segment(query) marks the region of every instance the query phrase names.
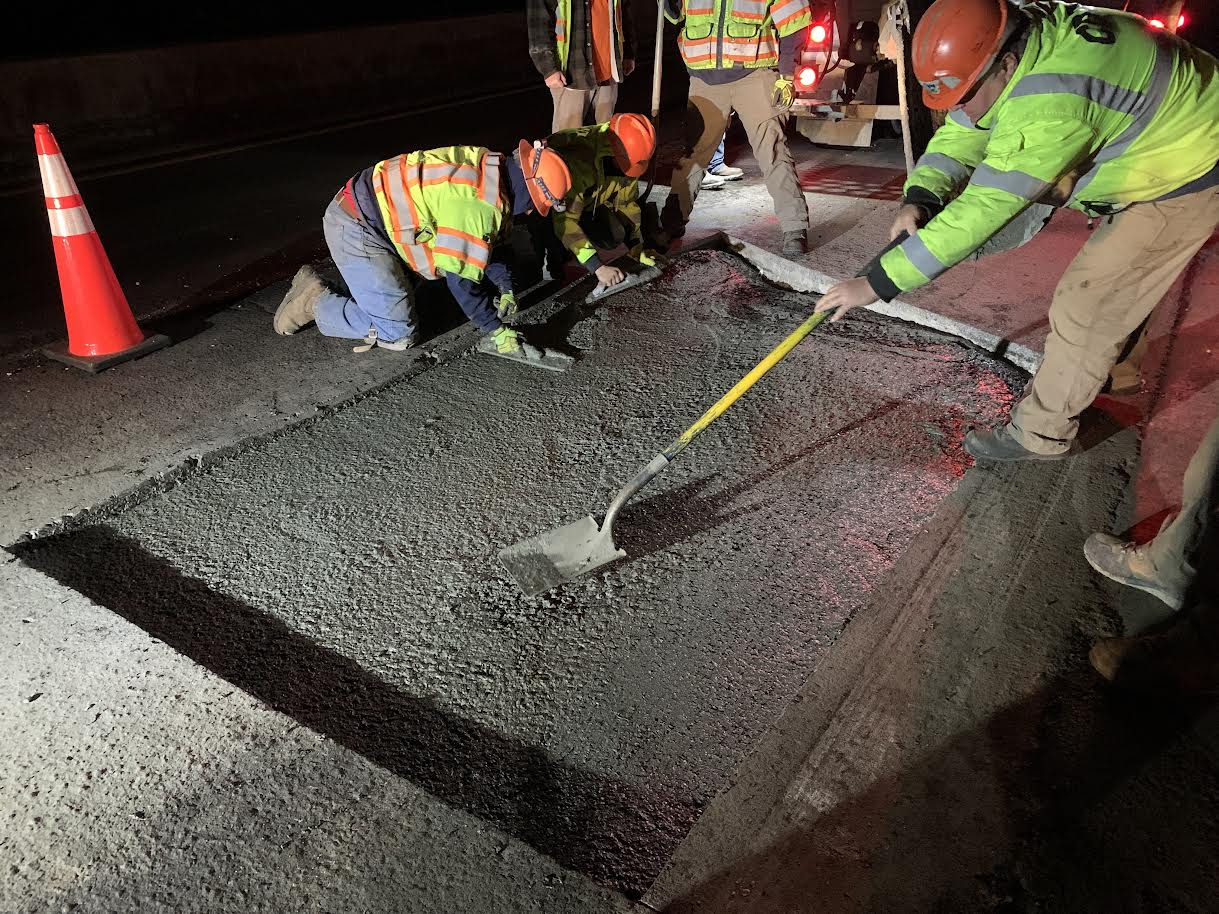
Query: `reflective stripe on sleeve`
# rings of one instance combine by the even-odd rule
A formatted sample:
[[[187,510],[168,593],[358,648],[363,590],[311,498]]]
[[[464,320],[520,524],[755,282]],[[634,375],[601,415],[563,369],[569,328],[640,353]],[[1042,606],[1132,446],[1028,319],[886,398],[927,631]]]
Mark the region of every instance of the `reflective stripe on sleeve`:
[[[971,173],[969,168],[948,154],[934,153],[926,153],[919,158],[915,165],[916,170],[921,167],[928,167],[936,169],[942,172],[955,182],[959,183],[968,180]]]
[[[918,234],[913,234],[901,244],[900,248],[914,267],[930,280],[949,269],[926,246]]]
[[[1029,201],[1040,199],[1053,185],[1032,175],[1018,170],[1004,171],[998,170],[982,162],[975,170],[969,182],[973,186],[997,189]]]

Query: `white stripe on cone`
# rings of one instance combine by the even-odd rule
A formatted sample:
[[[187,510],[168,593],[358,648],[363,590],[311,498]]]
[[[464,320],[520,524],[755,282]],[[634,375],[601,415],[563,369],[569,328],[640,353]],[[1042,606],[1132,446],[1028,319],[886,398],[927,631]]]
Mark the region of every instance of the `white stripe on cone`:
[[[45,197],[60,197],[77,195],[79,191],[61,153],[54,155],[38,155],[38,162],[41,174]]]
[[[79,192],[62,154],[46,155],[39,154],[38,161],[46,198],[79,197]],[[82,202],[70,207],[57,208],[48,203],[48,216],[52,237],[70,237],[88,234],[95,230],[86,208]]]
[[[69,237],[93,233],[95,229],[87,210],[83,205],[67,209],[47,209],[52,237]]]

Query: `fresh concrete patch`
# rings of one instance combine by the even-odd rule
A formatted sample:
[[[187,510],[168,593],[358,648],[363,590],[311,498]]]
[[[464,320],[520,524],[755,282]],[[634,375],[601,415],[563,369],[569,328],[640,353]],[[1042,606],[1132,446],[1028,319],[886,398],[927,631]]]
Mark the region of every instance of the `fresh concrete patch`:
[[[868,314],[811,336],[690,450],[622,520],[629,561],[542,600],[527,600],[495,565],[495,549],[605,503],[622,479],[786,336],[810,308],[807,296],[774,289],[736,256],[707,252],[682,256],[665,277],[588,310],[574,288],[525,316],[541,339],[582,356],[571,373],[552,375],[475,354],[452,359],[336,411],[249,444],[135,503],[117,504],[17,549],[25,561],[91,597],[307,728],[606,885],[637,893],[646,889],[703,808],[827,652],[847,622],[965,470],[960,441],[966,425],[1000,420],[1024,376],[963,342],[930,330]]]

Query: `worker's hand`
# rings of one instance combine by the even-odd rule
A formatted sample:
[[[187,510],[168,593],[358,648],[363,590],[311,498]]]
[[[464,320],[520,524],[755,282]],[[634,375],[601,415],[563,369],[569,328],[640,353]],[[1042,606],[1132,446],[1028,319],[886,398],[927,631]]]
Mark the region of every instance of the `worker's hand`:
[[[773,90],[772,101],[775,107],[789,110],[792,108],[795,98],[794,82],[791,78],[781,77],[775,81]]]
[[[871,304],[879,299],[865,277],[860,277],[841,282],[832,287],[822,298],[815,307],[815,312],[835,311],[830,319],[832,323],[838,321],[852,308]]]
[[[516,315],[518,311],[518,304],[513,291],[502,292],[497,305],[497,314],[500,320],[506,320]]]
[[[647,267],[657,266],[662,268],[668,265],[668,259],[661,254],[653,250],[643,249],[636,254],[636,259],[642,266]]]
[[[627,77],[635,70],[636,66],[634,59],[623,59],[621,68],[623,80]]]
[[[621,269],[615,266],[606,264],[599,267],[595,270],[595,274],[599,282],[606,286],[611,286],[616,285],[625,279],[625,274]]]
[[[545,84],[552,89],[557,89],[565,87],[568,82],[561,71],[556,71],[545,78]]]
[[[893,241],[903,231],[913,236],[928,220],[928,213],[926,209],[915,204],[904,204],[899,210],[891,227],[888,240]]]

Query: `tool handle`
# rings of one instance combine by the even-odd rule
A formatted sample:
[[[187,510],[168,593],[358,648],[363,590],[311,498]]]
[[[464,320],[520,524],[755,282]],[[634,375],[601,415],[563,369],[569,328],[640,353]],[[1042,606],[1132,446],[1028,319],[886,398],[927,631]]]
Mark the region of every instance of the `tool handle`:
[[[654,48],[654,58],[652,92],[651,109],[651,116],[654,123],[658,120],[661,96],[663,44],[665,19],[664,12],[666,0],[657,0],[657,19]]]
[[[725,394],[696,422],[662,452],[654,457],[631,481],[620,490],[608,508],[600,530],[604,533],[609,532],[620,509],[640,490],[657,476],[692,442],[695,437],[724,412],[828,316],[828,312],[812,314],[794,331],[777,346],[729,391]]]
[[[669,462],[676,458],[693,440],[701,432],[724,412],[828,316],[827,312],[811,314],[807,319],[725,394],[696,422],[664,450],[663,455]]]

